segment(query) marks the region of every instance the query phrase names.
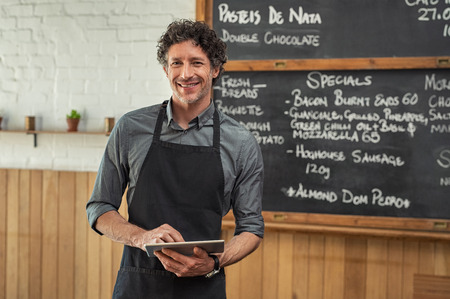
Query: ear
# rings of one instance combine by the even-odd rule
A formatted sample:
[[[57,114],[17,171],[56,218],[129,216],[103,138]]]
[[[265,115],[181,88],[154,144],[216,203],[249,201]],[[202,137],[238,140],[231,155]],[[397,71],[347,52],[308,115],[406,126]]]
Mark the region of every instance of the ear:
[[[168,72],[166,67],[163,67],[163,69],[166,75],[166,78],[168,76]]]
[[[220,67],[215,67],[213,71],[213,78],[217,78],[220,72]]]

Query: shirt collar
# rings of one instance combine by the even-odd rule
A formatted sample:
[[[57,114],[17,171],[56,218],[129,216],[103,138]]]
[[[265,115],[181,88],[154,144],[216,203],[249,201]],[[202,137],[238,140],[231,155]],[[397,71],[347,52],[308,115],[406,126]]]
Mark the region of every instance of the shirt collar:
[[[192,120],[191,120],[190,124],[195,124],[195,122],[198,126],[198,129],[200,129],[209,122],[213,123],[213,115],[215,110],[215,106],[212,100],[211,99],[209,106],[197,117]],[[167,126],[168,125],[169,127],[173,120],[173,117],[172,106],[171,106],[173,99],[171,98],[166,108],[166,113],[168,120]]]

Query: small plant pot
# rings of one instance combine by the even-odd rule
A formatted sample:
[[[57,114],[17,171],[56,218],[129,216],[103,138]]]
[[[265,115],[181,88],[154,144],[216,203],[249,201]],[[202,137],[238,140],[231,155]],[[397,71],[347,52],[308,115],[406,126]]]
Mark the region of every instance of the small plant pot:
[[[68,127],[67,131],[70,132],[74,132],[78,131],[78,126],[80,119],[76,118],[78,119],[71,118],[67,118],[66,120],[68,125]]]

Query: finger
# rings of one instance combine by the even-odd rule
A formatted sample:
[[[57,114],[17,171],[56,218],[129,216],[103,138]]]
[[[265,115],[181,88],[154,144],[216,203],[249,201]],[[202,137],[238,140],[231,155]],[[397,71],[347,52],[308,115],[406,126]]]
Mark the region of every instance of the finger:
[[[188,257],[176,251],[170,249],[164,248],[163,250],[162,248],[162,253],[173,260],[176,261],[181,264],[185,264]]]
[[[164,241],[169,242],[184,242],[184,239],[179,231],[178,231],[171,226],[167,224],[164,224],[159,227],[163,230],[163,231],[167,239]]]
[[[163,266],[166,270],[174,273],[178,275],[179,269],[182,269],[184,266],[161,251],[157,251],[156,253],[155,251],[155,256],[159,259]]]
[[[204,248],[198,247],[194,247],[193,252],[194,256],[196,256],[196,257],[204,259],[204,258],[208,257],[208,252],[203,249]]]

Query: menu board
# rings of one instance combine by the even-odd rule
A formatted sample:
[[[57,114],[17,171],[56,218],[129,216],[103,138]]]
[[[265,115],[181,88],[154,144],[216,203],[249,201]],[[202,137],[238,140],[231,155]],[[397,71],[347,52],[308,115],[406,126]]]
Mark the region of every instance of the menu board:
[[[389,216],[450,219],[450,69],[422,69],[416,70],[306,71],[226,72],[214,86],[214,98],[218,109],[240,122],[254,134],[263,152],[265,168],[265,181],[263,207],[264,211],[280,211],[356,215]]]
[[[230,0],[214,0],[212,7],[212,25],[220,37],[228,44],[229,60],[242,60],[342,58],[395,57],[437,56],[450,55],[450,1],[388,0],[343,0],[339,1],[317,0],[296,1],[292,0],[266,0],[252,1]]]

